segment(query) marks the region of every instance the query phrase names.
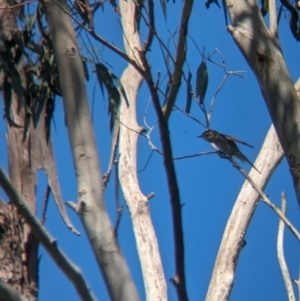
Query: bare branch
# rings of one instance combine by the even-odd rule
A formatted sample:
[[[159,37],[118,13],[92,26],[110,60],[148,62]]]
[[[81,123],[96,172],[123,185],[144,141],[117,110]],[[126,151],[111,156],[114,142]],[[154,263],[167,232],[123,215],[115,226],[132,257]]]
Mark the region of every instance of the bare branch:
[[[300,234],[297,230],[292,224],[285,216],[275,204],[271,202],[264,192],[260,189],[246,172],[231,158],[230,159],[232,163],[233,163],[234,167],[238,169],[243,176],[247,179],[252,186],[257,192],[261,198],[261,200],[271,208],[279,217],[290,230],[299,241],[300,241]]]
[[[142,271],[145,288],[146,298],[150,301],[159,299],[163,301],[167,300],[167,296],[166,283],[157,240],[154,228],[151,219],[147,197],[143,194],[139,186],[137,175],[137,144],[139,136],[145,130],[137,124],[136,115],[136,103],[138,90],[142,82],[143,78],[132,65],[128,65],[121,76],[121,81],[125,90],[130,106],[127,106],[122,94],[122,99],[120,107],[120,123],[119,148],[120,153],[119,162],[119,177],[123,195],[130,213],[140,262]],[[131,60],[135,60],[135,65],[142,66],[140,59],[140,52],[145,54],[140,44],[140,38],[139,33],[135,30],[134,17],[135,5],[132,0],[120,1],[120,9],[122,18],[123,38],[126,51]]]
[[[250,183],[246,180],[243,185],[231,213],[226,226],[218,253],[205,301],[228,300],[233,286],[235,272],[240,252],[244,242],[244,237],[251,219],[257,206],[260,196]],[[261,174],[252,169],[250,175],[262,190],[266,186],[274,171],[283,157],[283,153],[274,128],[275,127],[271,126],[258,156],[254,164],[261,172]]]
[[[265,24],[256,0],[239,0],[237,5],[234,4],[235,0],[228,9],[232,22],[232,26],[227,27],[233,38],[255,75],[267,106],[273,123],[279,138],[287,160],[289,165],[289,169],[294,182],[294,186],[297,198],[298,204],[300,204],[300,182],[298,170],[298,165],[300,161],[300,139],[298,139],[300,131],[300,111],[299,100],[286,64],[278,38],[272,36]],[[290,122],[285,122],[288,115]]]
[[[13,9],[29,4],[38,0],[29,0],[31,1],[26,1],[21,3],[15,4],[17,5],[7,6],[9,5],[4,6],[0,6],[0,9]]]
[[[204,127],[205,128],[207,129],[207,127],[201,122],[196,118],[186,112],[176,105],[174,105],[174,109],[175,108],[181,112],[185,115],[193,120]]]
[[[114,122],[114,126],[112,134],[111,148],[110,152],[110,156],[107,170],[103,177],[103,189],[105,190],[106,187],[109,180],[113,164],[114,159],[115,159],[118,143],[120,127],[120,124],[118,119],[117,118]]]
[[[277,17],[276,4],[276,0],[268,0],[269,2],[269,12],[270,28],[270,32],[273,37],[278,38],[278,34]]]
[[[61,91],[63,97],[64,109],[72,155],[76,173],[78,202],[75,210],[83,225],[95,256],[99,268],[101,272],[111,299],[119,301],[131,300],[138,301],[139,296],[125,259],[118,245],[113,231],[113,227],[105,207],[100,159],[97,149],[87,96],[84,72],[77,40],[72,20],[69,16],[66,0],[42,1],[50,30],[51,38],[58,69]]]
[[[172,154],[172,149],[169,132],[169,126],[167,120],[163,114],[160,104],[156,86],[155,86],[150,69],[149,65],[145,56],[140,52],[142,62],[146,75],[145,79],[151,94],[153,104],[158,118],[160,135],[162,144],[163,155],[166,172],[171,203],[173,223],[174,230],[173,230],[175,249],[175,259],[176,273],[173,279],[177,279],[176,284],[176,289],[179,301],[184,301],[188,300],[185,275],[185,267],[183,231],[181,210],[182,208],[180,200],[179,189]]]
[[[210,124],[213,111],[213,109],[216,97],[223,87],[225,83],[225,82],[229,75],[234,75],[238,76],[242,78],[246,78],[244,76],[239,73],[245,72],[247,71],[228,71],[226,65],[225,60],[221,52],[216,48],[216,50],[206,57],[204,53],[203,56],[206,60],[207,60],[216,65],[223,68],[225,73],[223,78],[220,84],[214,94],[211,100],[210,109],[208,114],[207,115],[208,124]],[[222,62],[223,63],[219,63],[213,60],[212,58],[215,53],[217,53],[220,55]]]
[[[55,0],[52,1],[57,4],[57,5],[62,11],[68,15],[82,28],[86,31],[96,40],[117,54],[129,63],[134,66],[139,73],[143,76],[143,70],[137,65],[135,60],[130,58],[129,56],[114,45],[110,43],[103,38],[97,34],[96,34],[94,30],[86,28],[86,27],[79,22],[65,9]]]
[[[205,151],[207,152],[203,152],[195,154],[182,156],[173,158],[173,160],[181,160],[185,159],[192,158],[204,155],[212,154],[216,154],[219,152],[213,151]]]
[[[179,36],[177,47],[177,51],[172,78],[171,81],[171,87],[167,98],[166,103],[163,109],[163,116],[167,121],[169,117],[176,99],[177,94],[181,83],[182,72],[184,63],[186,59],[186,52],[187,48],[186,43],[186,39],[188,31],[188,26],[190,15],[192,8],[193,4],[193,0],[184,1],[182,12],[180,25]]]
[[[284,223],[281,219],[279,221],[279,225],[277,241],[277,254],[279,262],[285,285],[287,292],[287,297],[289,301],[296,301],[295,297],[289,272],[285,259],[284,252],[284,245],[283,247],[284,239]],[[284,192],[282,192],[281,199],[281,210],[284,215],[286,214],[286,198]]]
[[[148,0],[148,13],[149,17],[148,36],[143,48],[146,53],[149,49],[152,43],[153,38],[155,30],[154,17],[154,7],[153,0]]]
[[[293,282],[297,285],[298,291],[298,300],[300,300],[300,271],[299,269],[299,274],[298,279],[293,279]]]
[[[119,177],[118,179],[119,173],[118,169],[118,164],[116,164],[115,167],[115,202],[116,206],[117,218],[115,223],[114,232],[115,236],[117,236],[117,234],[118,230],[122,215],[123,210],[123,206],[120,205],[119,196]]]

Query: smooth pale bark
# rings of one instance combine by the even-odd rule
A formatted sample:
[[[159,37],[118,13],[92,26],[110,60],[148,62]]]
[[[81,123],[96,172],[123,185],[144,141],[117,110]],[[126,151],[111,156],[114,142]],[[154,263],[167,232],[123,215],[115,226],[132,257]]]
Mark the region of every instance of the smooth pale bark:
[[[261,176],[253,171],[250,174],[256,184],[263,189],[269,180],[273,172],[283,156],[283,151],[288,161],[299,205],[300,195],[299,167],[300,157],[300,141],[299,137],[300,129],[300,103],[285,62],[277,35],[275,12],[271,11],[271,18],[270,23],[272,27],[270,31],[265,25],[261,13],[255,0],[240,0],[238,1],[226,1],[232,24],[228,29],[237,45],[241,51],[255,75],[261,90],[277,133],[272,126],[257,160],[254,164],[262,172]],[[228,300],[233,284],[235,271],[239,255],[242,248],[244,236],[257,204],[259,197],[257,193],[246,180],[245,181],[231,214],[226,227],[216,261],[213,273],[205,301]],[[275,2],[271,1],[271,9]]]
[[[290,169],[299,206],[300,204],[300,141],[299,137],[300,133],[300,103],[282,53],[280,43],[277,36],[275,27],[270,30],[266,27],[256,0],[235,0],[233,1],[227,1],[228,9],[231,18],[232,24],[228,29],[237,45],[241,51],[255,75],[265,101],[290,168]],[[276,27],[276,19],[272,18],[269,23]],[[274,15],[275,11],[270,11],[272,17]]]
[[[78,194],[78,203],[72,205],[80,217],[84,227],[105,281],[108,291],[112,300],[121,301],[132,301],[139,300],[136,288],[132,280],[129,270],[125,261],[117,244],[113,229],[106,210],[104,201],[102,176],[100,166],[88,104],[83,67],[71,18],[67,13],[68,7],[65,0],[57,1],[49,1],[43,1],[43,7],[45,11],[54,48],[55,57],[57,62],[61,88],[69,137],[76,175]]]
[[[286,288],[288,301],[294,301],[296,300],[292,283],[292,279],[289,272],[288,266],[285,259],[284,248],[284,239],[285,225],[283,221],[279,219],[279,225],[277,239],[277,256],[279,263],[284,282]],[[285,216],[286,214],[286,206],[287,208],[286,201],[286,197],[284,192],[282,192],[281,199],[281,211],[282,211]]]
[[[136,160],[137,162],[137,145],[139,134],[143,129],[137,124],[136,115],[136,108],[137,94],[143,78],[132,65],[128,65],[122,75],[121,80],[125,90],[129,103],[128,107],[123,97],[120,110],[120,129],[119,150],[120,154],[119,163],[119,175],[122,191],[127,205],[130,212],[136,241],[138,254],[141,265],[145,288],[146,300],[150,301],[167,300],[167,296],[166,283],[159,251],[158,243],[150,215],[149,206],[149,201],[145,195],[141,192],[138,182]],[[134,26],[135,3],[131,0],[126,1],[120,1],[120,10],[122,17],[122,26],[124,34],[124,44],[127,54],[130,58],[138,60],[139,56],[137,49],[141,50],[140,37]]]
[[[205,301],[221,301],[228,300],[233,286],[234,281],[235,271],[240,253],[242,249],[246,232],[259,200],[259,195],[246,179],[243,185],[233,208],[225,229],[217,257]],[[266,137],[260,152],[254,164],[261,172],[260,174],[252,168],[249,175],[258,186],[263,190],[267,184],[276,168],[283,157],[283,151],[274,128],[272,124]]]

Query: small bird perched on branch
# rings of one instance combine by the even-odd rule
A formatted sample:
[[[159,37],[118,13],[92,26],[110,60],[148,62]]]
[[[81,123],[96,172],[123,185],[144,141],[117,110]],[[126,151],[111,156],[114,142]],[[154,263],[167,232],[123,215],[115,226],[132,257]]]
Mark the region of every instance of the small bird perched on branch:
[[[253,148],[253,147],[245,142],[231,136],[219,133],[216,131],[210,129],[205,131],[197,138],[202,138],[207,141],[210,142],[214,149],[223,153],[230,156],[234,156],[238,158],[242,161],[244,162],[244,161],[251,165],[254,169],[260,173],[256,167],[243,155],[239,149],[236,144],[236,142],[250,147]]]

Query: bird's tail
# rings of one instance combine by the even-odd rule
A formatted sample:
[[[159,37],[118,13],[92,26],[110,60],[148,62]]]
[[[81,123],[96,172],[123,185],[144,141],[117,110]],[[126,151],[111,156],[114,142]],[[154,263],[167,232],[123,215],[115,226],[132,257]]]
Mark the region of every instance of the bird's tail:
[[[242,156],[240,159],[245,162],[246,162],[254,168],[257,172],[261,174],[261,173],[254,165],[250,160],[243,155]]]

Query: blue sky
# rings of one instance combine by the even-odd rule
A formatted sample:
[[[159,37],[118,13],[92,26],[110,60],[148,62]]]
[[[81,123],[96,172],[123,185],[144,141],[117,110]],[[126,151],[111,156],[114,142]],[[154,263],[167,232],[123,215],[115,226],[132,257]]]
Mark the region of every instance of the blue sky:
[[[181,200],[184,204],[183,211],[184,235],[186,250],[186,269],[188,293],[190,300],[204,300],[212,270],[225,225],[244,179],[226,160],[222,160],[216,155],[208,155],[177,161],[175,163],[180,189]],[[212,53],[217,47],[224,57],[228,71],[245,70],[246,79],[234,76],[229,77],[217,98],[210,127],[219,131],[242,139],[256,148],[252,149],[242,146],[241,150],[253,163],[262,144],[271,122],[256,80],[225,27],[223,11],[213,4],[209,10],[205,9],[204,2],[195,1],[189,28],[190,34],[200,48]],[[280,301],[286,299],[286,294],[276,255],[276,240],[278,224],[278,217],[265,205],[260,202],[246,236],[247,245],[241,253],[230,301],[267,300]],[[174,274],[173,239],[169,198],[162,158],[159,154],[154,154],[145,170],[138,175],[141,189],[145,195],[154,192],[155,196],[150,202],[151,214],[157,235],[168,286],[169,300],[176,300],[175,291],[169,280]],[[61,219],[51,196],[47,213],[46,227],[57,240],[60,247],[82,270],[91,288],[99,300],[109,300],[103,281],[78,218],[71,210],[67,209],[72,221],[82,234],[79,238],[68,231]],[[56,98],[55,118],[56,127],[52,126],[52,135],[59,178],[64,200],[76,200],[76,185],[72,160],[64,119],[62,99]],[[196,137],[204,131],[202,127],[176,110],[170,118],[170,129],[174,156],[182,156],[212,150],[208,143]],[[109,155],[110,141],[109,122],[107,114],[107,98],[103,98],[96,80],[93,66],[89,65],[90,80],[87,84],[90,103],[94,101],[93,120],[101,164],[102,172],[106,171]],[[80,300],[73,287],[41,247],[40,276],[40,300]],[[299,210],[285,158],[274,174],[266,190],[269,198],[280,207],[280,193],[285,190],[287,197],[287,216],[299,230]],[[128,211],[122,199],[124,208],[118,235],[121,248],[127,260],[140,294],[141,300],[145,300],[143,283]],[[122,33],[118,15],[114,13],[109,4],[105,3],[104,14],[100,9],[96,18],[96,31],[101,35],[122,49]],[[299,69],[295,61],[299,52],[299,45],[292,37],[288,27],[288,21],[282,16],[279,33],[285,57],[294,82],[299,77]],[[159,35],[166,40],[179,24],[181,1],[167,3],[167,19],[164,20],[158,0],[155,9],[157,13],[156,25]],[[295,238],[286,229],[285,240],[285,251],[292,278],[297,278],[299,271],[299,247]],[[99,44],[92,43],[97,49],[101,62],[108,62],[117,76],[121,76],[126,63]],[[224,75],[224,70],[208,62],[209,82],[205,103],[209,103]],[[194,88],[196,71],[201,61],[201,56],[189,38],[187,62],[193,75],[192,83]],[[155,39],[149,57],[154,78],[160,70],[165,75],[164,65]],[[137,117],[140,125],[143,125],[143,116],[149,100],[149,92],[144,84],[139,91]],[[107,207],[113,224],[116,220],[113,174],[105,195]],[[145,138],[141,137],[139,141],[138,160],[138,169],[143,168],[151,152]],[[7,169],[7,156],[5,146],[5,123],[0,119],[0,164]],[[38,175],[37,201],[38,215],[41,211],[42,200],[46,185],[46,178],[42,170]],[[183,83],[176,104],[184,109],[185,105],[185,84]],[[156,122],[155,109],[150,105],[147,114],[147,121],[150,125]],[[204,121],[202,113],[193,102],[191,114],[200,120]],[[151,137],[156,147],[161,149],[157,128]],[[87,55],[86,46],[79,40],[83,55]],[[242,167],[249,171],[249,166],[243,163]],[[143,33],[142,42],[147,36]],[[220,60],[216,54],[215,59]],[[162,84],[163,90],[166,82]]]

